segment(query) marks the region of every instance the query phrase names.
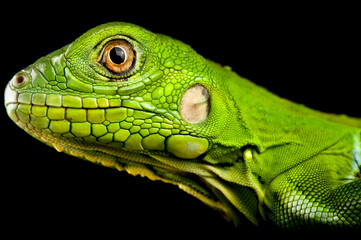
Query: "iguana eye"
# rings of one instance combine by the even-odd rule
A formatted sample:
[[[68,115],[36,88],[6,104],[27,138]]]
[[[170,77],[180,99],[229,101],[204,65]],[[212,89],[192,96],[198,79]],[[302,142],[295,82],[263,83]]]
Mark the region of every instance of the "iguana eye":
[[[135,54],[133,49],[130,43],[124,40],[116,40],[107,44],[104,49],[102,57],[102,62],[105,67],[112,72],[116,74],[122,74],[126,73],[130,71],[133,65],[135,58]]]

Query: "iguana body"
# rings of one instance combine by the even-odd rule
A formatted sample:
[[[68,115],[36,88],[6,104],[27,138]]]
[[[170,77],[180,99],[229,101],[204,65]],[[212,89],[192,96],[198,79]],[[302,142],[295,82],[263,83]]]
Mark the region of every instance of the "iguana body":
[[[109,23],[90,30],[72,43],[44,57],[15,75],[6,88],[5,103],[9,117],[31,135],[58,150],[84,159],[133,174],[178,185],[183,190],[223,213],[237,224],[244,216],[254,224],[270,223],[281,228],[290,229],[321,227],[340,228],[361,226],[360,132],[361,120],[348,117],[321,113],[283,99],[239,76],[227,67],[223,67],[200,56],[186,44],[163,35],[155,34],[135,25],[124,23]]]

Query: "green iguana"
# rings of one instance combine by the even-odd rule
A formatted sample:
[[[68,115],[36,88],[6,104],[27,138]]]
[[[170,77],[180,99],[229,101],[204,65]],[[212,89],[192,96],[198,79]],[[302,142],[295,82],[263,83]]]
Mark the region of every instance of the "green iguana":
[[[270,224],[283,229],[325,228],[357,228],[361,226],[361,163],[360,142],[361,120],[343,115],[335,115],[319,112],[281,98],[232,72],[230,68],[208,60],[197,54],[190,46],[164,35],[158,34],[128,23],[108,23],[91,29],[72,43],[40,59],[14,76],[5,89],[5,105],[9,116],[16,124],[34,137],[59,151],[134,175],[139,175],[177,185],[182,189],[222,213],[238,225],[244,217],[256,225]]]

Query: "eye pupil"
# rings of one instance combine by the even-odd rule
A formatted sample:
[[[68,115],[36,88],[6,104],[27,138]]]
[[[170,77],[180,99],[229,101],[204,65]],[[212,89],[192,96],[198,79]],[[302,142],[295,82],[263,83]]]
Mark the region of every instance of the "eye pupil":
[[[122,48],[118,47],[113,47],[109,53],[110,60],[115,64],[122,64],[126,59],[126,55],[125,51]]]

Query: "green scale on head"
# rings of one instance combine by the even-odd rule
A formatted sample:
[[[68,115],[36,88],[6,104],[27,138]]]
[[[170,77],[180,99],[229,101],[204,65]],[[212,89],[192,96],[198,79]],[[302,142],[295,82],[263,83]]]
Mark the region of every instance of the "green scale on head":
[[[246,218],[254,224],[269,222],[284,228],[298,228],[317,225],[359,226],[361,222],[360,203],[360,136],[361,120],[318,112],[278,97],[236,74],[228,67],[224,67],[202,57],[187,45],[164,35],[156,34],[137,26],[126,23],[110,23],[93,28],[68,45],[40,59],[14,76],[5,90],[5,103],[8,115],[19,126],[36,138],[60,151],[135,175],[139,174],[148,178],[178,185],[182,189],[223,213],[225,217],[239,224]],[[351,210],[341,211],[344,202]],[[336,200],[330,205],[328,197]]]

